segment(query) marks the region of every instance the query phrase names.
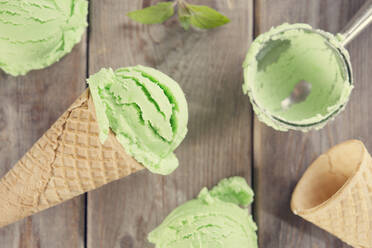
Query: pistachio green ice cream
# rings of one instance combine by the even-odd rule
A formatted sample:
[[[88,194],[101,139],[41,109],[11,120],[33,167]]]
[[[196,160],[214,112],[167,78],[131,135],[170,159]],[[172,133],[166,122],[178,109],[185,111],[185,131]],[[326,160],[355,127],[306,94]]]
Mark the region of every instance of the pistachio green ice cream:
[[[188,114],[187,103],[183,91],[175,81],[161,72],[152,68],[141,66],[122,68],[115,71],[111,69],[103,69],[88,79],[90,89],[96,110],[97,118],[100,129],[100,137],[102,144],[106,139],[110,129],[112,130],[118,140],[123,146],[128,154],[132,156],[149,170],[154,173],[165,175],[169,174],[178,167],[178,161],[173,152],[184,138],[187,132]]]
[[[0,0],[0,68],[7,73],[14,76],[23,75],[31,70],[44,68],[54,63],[71,51],[74,45],[80,41],[87,25],[88,2],[84,0]]]
[[[156,245],[156,248],[258,248],[256,231],[257,227],[247,209],[239,207],[241,206],[246,207],[253,201],[253,192],[243,177],[232,177],[232,178],[224,179],[210,191],[206,188],[202,189],[198,197],[178,207],[164,220],[162,224],[149,234],[148,238],[150,242]]]
[[[343,109],[348,100],[353,87],[349,62],[349,55],[342,45],[342,38],[320,30],[314,30],[307,24],[283,24],[261,35],[254,41],[249,50],[243,66],[244,70],[245,82],[243,86],[243,91],[249,94],[255,111],[260,120],[278,130],[296,129],[306,131],[313,128],[317,129],[323,127],[328,120],[332,118]],[[290,95],[296,84],[303,80],[311,84],[311,91],[305,101],[295,104],[284,110],[280,103]]]

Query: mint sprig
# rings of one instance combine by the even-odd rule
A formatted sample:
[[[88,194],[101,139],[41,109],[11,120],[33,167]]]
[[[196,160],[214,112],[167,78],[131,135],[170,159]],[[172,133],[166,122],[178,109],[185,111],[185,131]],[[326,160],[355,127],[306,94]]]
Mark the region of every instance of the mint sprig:
[[[217,11],[207,6],[201,5],[193,5],[188,3],[184,0],[176,0],[173,2],[161,2],[155,5],[139,10],[134,11],[127,14],[131,19],[137,22],[145,24],[155,24],[162,23],[170,18],[175,15],[175,10],[176,6],[178,9],[177,13],[179,22],[184,29],[187,30],[192,26],[196,28],[203,29],[210,29],[215,28],[221,26],[230,22],[229,18],[228,18]]]

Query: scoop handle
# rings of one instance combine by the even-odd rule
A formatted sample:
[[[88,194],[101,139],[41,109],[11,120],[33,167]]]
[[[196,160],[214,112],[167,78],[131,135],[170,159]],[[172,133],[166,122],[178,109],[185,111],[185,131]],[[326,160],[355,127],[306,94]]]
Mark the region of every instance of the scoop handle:
[[[372,0],[367,0],[354,17],[349,22],[340,33],[344,36],[343,45],[347,44],[353,39],[367,26],[372,22]]]

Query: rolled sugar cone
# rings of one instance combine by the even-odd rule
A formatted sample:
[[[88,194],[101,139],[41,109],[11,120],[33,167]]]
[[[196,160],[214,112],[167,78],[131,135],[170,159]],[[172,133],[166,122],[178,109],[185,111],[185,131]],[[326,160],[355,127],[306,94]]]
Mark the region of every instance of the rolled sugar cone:
[[[97,188],[112,181],[122,178],[144,168],[140,163],[126,153],[123,147],[117,140],[114,134],[110,133],[105,143],[101,144],[99,138],[99,127],[96,121],[94,105],[88,88],[54,124],[32,147],[0,181],[0,227],[4,226],[65,201],[86,192]]]
[[[348,244],[354,247],[367,248],[372,248],[372,160],[370,155],[361,141],[355,140],[349,140],[334,147],[324,154],[319,157],[306,171],[297,185],[293,193],[291,203],[291,208],[294,213],[311,222],[323,229],[333,234]]]

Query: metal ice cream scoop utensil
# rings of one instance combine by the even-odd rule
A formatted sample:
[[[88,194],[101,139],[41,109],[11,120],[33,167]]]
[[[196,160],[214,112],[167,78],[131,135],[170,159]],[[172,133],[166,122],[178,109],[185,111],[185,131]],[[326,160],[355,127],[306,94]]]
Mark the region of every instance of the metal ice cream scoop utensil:
[[[342,42],[344,46],[346,45],[353,39],[367,26],[372,22],[372,0],[368,0],[361,8],[357,13],[341,32],[341,34],[344,38]],[[296,104],[306,100],[311,91],[311,83],[304,81],[306,80],[302,80],[296,84],[291,94],[281,102],[281,106],[282,110],[286,110],[290,108],[294,104]]]
[[[304,80],[302,80],[298,83],[297,83],[289,97],[285,98],[281,103],[281,106],[282,110],[286,110],[290,108],[293,104],[302,102],[302,101],[306,100],[307,96],[310,94],[312,85]]]

